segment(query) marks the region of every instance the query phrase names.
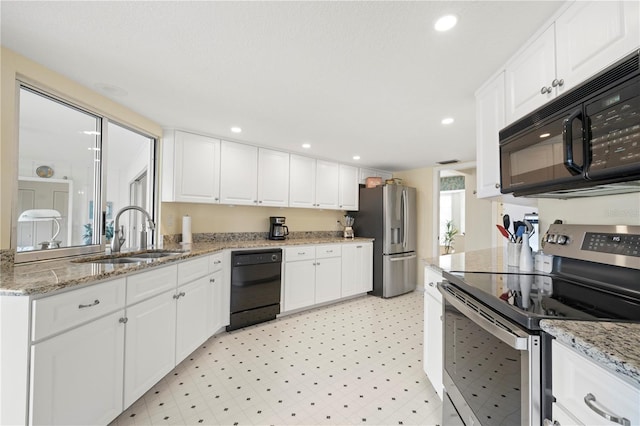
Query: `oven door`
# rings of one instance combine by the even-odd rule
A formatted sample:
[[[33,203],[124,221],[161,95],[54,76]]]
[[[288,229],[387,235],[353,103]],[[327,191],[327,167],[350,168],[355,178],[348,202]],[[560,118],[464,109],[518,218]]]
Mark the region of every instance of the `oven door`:
[[[541,348],[539,336],[526,333],[449,283],[437,285],[444,298],[444,319],[443,323],[444,345],[444,363],[443,382],[445,390],[461,419],[466,425],[539,425],[541,421]],[[443,424],[453,424],[447,418],[443,418]]]

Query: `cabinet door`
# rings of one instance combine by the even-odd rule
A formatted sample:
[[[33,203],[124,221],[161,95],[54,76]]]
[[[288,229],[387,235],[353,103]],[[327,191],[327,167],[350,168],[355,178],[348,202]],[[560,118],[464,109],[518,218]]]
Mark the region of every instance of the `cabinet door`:
[[[504,73],[500,73],[496,78],[481,88],[476,94],[476,134],[477,198],[500,196],[499,138],[498,133],[505,125]]]
[[[276,151],[260,148],[259,153],[258,176],[258,204],[264,206],[274,206],[287,207],[289,204],[289,154],[284,152]]]
[[[552,25],[507,65],[505,70],[506,86],[506,120],[508,125],[552,99],[555,95],[555,89],[551,86],[555,76],[555,45],[554,26]]]
[[[124,324],[118,321],[124,317],[124,310],[112,314],[32,346],[31,361],[30,424],[70,425],[107,424],[120,414],[122,410],[124,339]]]
[[[224,326],[226,325],[224,321],[224,314],[225,310],[223,309],[224,297],[224,290],[223,286],[224,272],[223,270],[218,270],[209,276],[207,299],[209,305],[207,309],[208,327],[208,336],[211,336]]]
[[[372,243],[366,244],[345,244],[342,249],[342,287],[341,296],[345,297],[368,292],[372,290]]]
[[[128,320],[125,344],[125,368],[124,407],[126,409],[171,370],[175,367],[176,315],[175,288],[138,304],[127,308],[126,316]]]
[[[210,337],[209,331],[210,325],[207,321],[208,315],[211,305],[209,298],[210,280],[209,276],[205,276],[191,283],[185,285],[177,289],[176,346],[176,364],[180,363],[200,345]]]
[[[227,204],[244,205],[257,205],[258,147],[225,141],[221,142],[221,166],[220,189],[220,197],[221,203]]]
[[[339,202],[339,167],[338,163],[316,160],[316,188],[315,205],[317,208],[338,209]]]
[[[442,277],[434,276],[425,269],[425,289],[429,288],[429,292],[425,290],[424,301],[424,362],[424,370],[440,398],[443,399],[443,380],[442,371],[443,367],[442,350],[442,298],[437,290],[434,291],[436,283],[442,280]]]
[[[340,164],[339,167],[339,207],[340,209],[353,211],[358,210],[358,199],[359,195],[358,186],[358,169],[355,167]]]
[[[561,93],[570,89],[631,52],[640,45],[640,3],[636,1],[590,1],[590,2],[574,2],[556,21],[557,72],[558,78],[564,80],[564,84],[559,87]]]
[[[174,196],[172,201],[206,203],[218,203],[220,194],[220,140],[184,132],[175,131],[174,152],[175,157],[174,164],[175,169]]]
[[[283,311],[289,311],[302,308],[315,304],[315,260],[304,260],[306,261],[289,262],[285,263],[285,270]]]
[[[341,257],[334,257],[332,258],[327,258],[317,259],[315,267],[316,267],[315,275],[316,279],[315,288],[315,303],[320,303],[327,302],[339,299],[341,296],[341,284],[342,280],[341,271]]]
[[[316,167],[316,160],[311,158],[291,154],[290,159],[290,168],[289,203],[289,207],[314,207],[315,203]]]

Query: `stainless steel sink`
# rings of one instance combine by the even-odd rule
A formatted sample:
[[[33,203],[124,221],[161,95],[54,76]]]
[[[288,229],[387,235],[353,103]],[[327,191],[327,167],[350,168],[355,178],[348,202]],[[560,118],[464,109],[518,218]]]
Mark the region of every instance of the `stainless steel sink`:
[[[144,253],[134,254],[130,256],[126,256],[129,258],[144,259],[154,259],[166,257],[171,256],[175,256],[183,254],[180,252],[146,252]]]
[[[119,264],[136,263],[140,263],[144,261],[144,259],[138,259],[125,257],[122,257],[118,258],[109,258],[90,260],[83,262],[84,263],[90,263],[111,264]]]

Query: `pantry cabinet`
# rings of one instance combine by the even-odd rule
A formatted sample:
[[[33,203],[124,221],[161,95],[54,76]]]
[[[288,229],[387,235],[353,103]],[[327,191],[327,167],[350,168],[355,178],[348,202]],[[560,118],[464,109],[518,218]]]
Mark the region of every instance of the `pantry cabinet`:
[[[124,310],[120,310],[101,318],[34,345],[31,350],[30,424],[39,425],[107,424],[122,412],[124,349],[125,325],[120,321],[124,316]]]
[[[258,190],[258,148],[254,146],[225,141],[221,141],[221,148],[220,189],[220,202],[225,204],[242,205],[257,205],[258,201],[257,188]]]
[[[373,243],[354,243],[352,244],[344,244],[342,248],[342,281],[341,296],[346,297],[366,293],[373,290]]]
[[[590,1],[588,2],[574,2],[558,16],[556,20],[509,62],[505,67],[506,79],[506,123],[511,123],[544,104],[553,98],[564,93],[639,47],[640,33],[640,6],[638,2],[620,1]]]
[[[494,197],[501,195],[500,190],[499,138],[498,133],[505,125],[505,114],[504,110],[505,102],[505,75],[502,71],[492,80],[487,83],[476,92],[476,155],[477,173],[476,192],[478,198]]]
[[[221,140],[213,138],[176,130],[167,130],[164,134],[163,142],[162,173],[162,201],[205,203],[220,203],[220,158]]]

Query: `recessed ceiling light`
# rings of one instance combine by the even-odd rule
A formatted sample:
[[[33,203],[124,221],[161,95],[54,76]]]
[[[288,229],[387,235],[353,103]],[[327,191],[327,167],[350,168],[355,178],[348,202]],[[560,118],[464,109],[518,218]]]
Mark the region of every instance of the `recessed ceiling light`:
[[[241,133],[242,131],[243,130],[239,127],[231,127],[231,131],[234,133]]]
[[[358,155],[356,155],[352,157],[354,161],[355,160],[360,160],[361,157]]]
[[[306,149],[309,149],[311,146],[312,145],[308,143],[304,143],[303,145],[302,143],[302,147]]]
[[[450,117],[447,117],[443,119],[442,118],[441,123],[444,125],[448,125],[453,123],[454,121],[454,119]]]
[[[545,138],[550,136],[550,133],[544,133],[538,136],[541,138]]]
[[[441,32],[450,30],[451,29],[456,25],[457,21],[457,17],[454,15],[447,15],[440,17],[436,22],[434,26],[434,27],[437,31],[441,31]]]

